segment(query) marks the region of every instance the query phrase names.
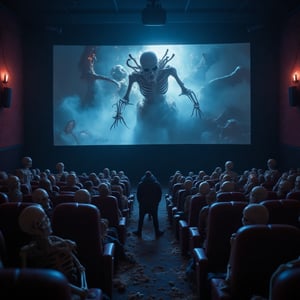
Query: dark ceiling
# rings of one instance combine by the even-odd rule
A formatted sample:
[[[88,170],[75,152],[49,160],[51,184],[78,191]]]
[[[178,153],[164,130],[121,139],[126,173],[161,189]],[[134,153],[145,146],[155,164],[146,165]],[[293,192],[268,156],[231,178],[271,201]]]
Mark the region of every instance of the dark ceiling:
[[[152,3],[153,0],[44,0],[2,0],[1,2],[4,6],[17,14],[25,24],[33,24],[57,26],[58,25],[93,25],[114,23],[125,24],[141,24],[141,11],[147,4]],[[167,24],[182,23],[218,24],[234,23],[238,24],[259,25],[269,23],[273,24],[283,20],[297,9],[299,9],[299,0],[206,0],[155,0],[167,11]]]

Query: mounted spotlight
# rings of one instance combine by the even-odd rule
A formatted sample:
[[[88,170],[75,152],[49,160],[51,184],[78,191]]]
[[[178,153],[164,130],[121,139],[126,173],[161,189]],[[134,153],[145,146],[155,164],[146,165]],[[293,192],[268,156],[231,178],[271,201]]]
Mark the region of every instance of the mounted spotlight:
[[[147,6],[142,11],[142,21],[143,25],[150,26],[160,26],[165,25],[166,21],[166,11],[162,7],[159,0],[148,0],[147,2]]]

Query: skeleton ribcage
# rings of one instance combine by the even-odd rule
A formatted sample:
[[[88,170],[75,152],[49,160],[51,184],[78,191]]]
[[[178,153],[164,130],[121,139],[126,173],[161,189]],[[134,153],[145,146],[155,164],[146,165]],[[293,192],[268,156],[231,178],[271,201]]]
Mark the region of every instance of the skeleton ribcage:
[[[160,95],[165,94],[168,90],[168,80],[167,76],[162,76],[164,77],[158,77],[157,81],[155,84],[147,82],[143,80],[139,83],[140,87],[141,94],[146,98],[150,98],[156,95]]]
[[[53,269],[57,270],[61,272],[66,276],[70,283],[77,285],[79,284],[78,274],[77,269],[74,263],[73,256],[72,252],[68,248],[64,249],[54,248],[50,250],[50,252],[38,255],[32,255],[28,260],[28,267],[42,268]]]

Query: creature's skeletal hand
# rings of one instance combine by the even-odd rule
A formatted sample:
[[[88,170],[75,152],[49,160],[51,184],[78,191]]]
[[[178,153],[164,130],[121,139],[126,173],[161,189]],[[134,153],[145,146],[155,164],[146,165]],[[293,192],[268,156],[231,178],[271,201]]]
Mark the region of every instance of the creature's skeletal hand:
[[[193,91],[189,89],[183,88],[182,91],[183,92],[179,95],[186,95],[190,100],[193,104],[194,105],[193,110],[191,116],[202,117],[202,111],[201,111],[199,102],[196,95]]]
[[[122,113],[124,110],[126,106],[126,105],[130,104],[128,100],[129,99],[118,99],[120,100],[116,103],[112,105],[116,107],[115,115],[113,117],[114,121],[110,128],[111,129],[116,127],[121,123],[127,127],[128,129],[128,127],[122,115]]]

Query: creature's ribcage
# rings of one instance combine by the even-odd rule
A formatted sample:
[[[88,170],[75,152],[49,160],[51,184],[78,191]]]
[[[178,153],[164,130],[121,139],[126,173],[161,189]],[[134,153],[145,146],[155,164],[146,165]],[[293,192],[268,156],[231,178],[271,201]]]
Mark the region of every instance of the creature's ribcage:
[[[51,249],[50,252],[46,253],[43,255],[32,256],[30,259],[32,266],[41,268],[54,269],[59,271],[63,273],[67,278],[69,282],[77,285],[79,280],[78,278],[78,274],[71,251],[67,248],[63,249],[55,248],[57,249]]]
[[[162,77],[158,77],[157,82],[153,85],[154,84],[143,80],[140,83],[140,90],[142,94],[145,98],[150,98],[156,95],[160,95],[165,94],[168,90],[168,77],[166,76],[160,76]]]

